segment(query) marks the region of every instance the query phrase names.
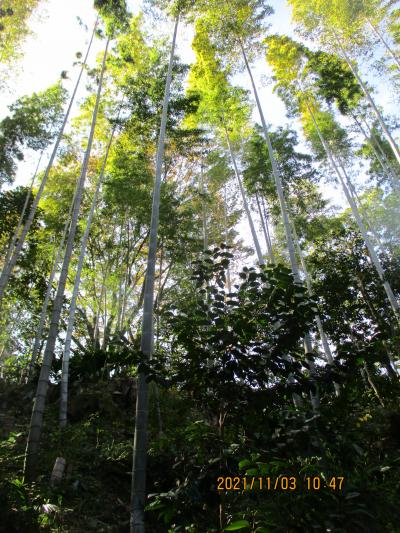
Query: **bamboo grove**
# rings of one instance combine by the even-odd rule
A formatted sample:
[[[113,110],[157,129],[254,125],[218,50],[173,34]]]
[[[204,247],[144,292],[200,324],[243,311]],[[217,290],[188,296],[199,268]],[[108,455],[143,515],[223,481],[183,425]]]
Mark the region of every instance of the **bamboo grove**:
[[[287,0],[294,30],[287,35],[274,31],[274,8],[263,0],[144,0],[137,9],[121,0],[95,0],[96,21],[73,67],[48,89],[16,99],[0,122],[0,507],[2,532],[87,531],[144,533],[281,532],[399,532],[398,505],[400,490],[400,351],[400,168],[399,117],[392,111],[400,100],[400,9],[397,2],[376,0]],[[6,69],[23,60],[23,43],[30,31],[30,16],[43,2],[5,2],[0,7],[1,90],[13,89]],[[260,90],[264,77],[286,108],[279,127],[270,126],[271,105]],[[194,61],[187,65],[178,57],[183,36],[190,35]],[[33,175],[16,185],[20,161],[34,157]]]

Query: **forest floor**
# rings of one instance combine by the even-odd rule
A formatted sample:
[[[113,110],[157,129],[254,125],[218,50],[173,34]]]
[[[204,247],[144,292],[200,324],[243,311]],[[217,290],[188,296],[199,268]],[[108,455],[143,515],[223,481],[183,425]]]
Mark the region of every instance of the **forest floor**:
[[[35,484],[22,483],[22,467],[34,391],[30,385],[7,385],[0,383],[0,502],[1,513],[0,528],[1,533],[27,533],[44,530],[76,532],[91,531],[113,533],[129,531],[129,508],[132,446],[134,421],[132,393],[128,379],[106,383],[100,381],[72,391],[70,410],[71,422],[63,436],[58,428],[58,386],[50,387],[39,463],[41,472]],[[68,459],[63,481],[52,488],[50,481],[51,474],[55,461],[60,455]]]

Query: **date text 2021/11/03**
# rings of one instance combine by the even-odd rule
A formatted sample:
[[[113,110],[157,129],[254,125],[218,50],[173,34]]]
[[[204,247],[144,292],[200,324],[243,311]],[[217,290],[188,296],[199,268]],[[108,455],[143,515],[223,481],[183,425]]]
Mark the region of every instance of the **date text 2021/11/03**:
[[[325,488],[336,491],[343,489],[344,477],[338,476],[325,479],[320,476],[316,476],[300,478],[295,476],[259,477],[227,477],[217,477],[217,490],[222,491],[261,490],[271,490],[294,491],[299,489],[308,490],[320,490]]]

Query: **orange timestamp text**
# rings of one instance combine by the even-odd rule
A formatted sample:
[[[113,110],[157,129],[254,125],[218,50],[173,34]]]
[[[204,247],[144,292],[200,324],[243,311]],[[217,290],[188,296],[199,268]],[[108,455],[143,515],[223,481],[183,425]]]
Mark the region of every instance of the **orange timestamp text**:
[[[241,477],[222,476],[217,478],[217,491],[241,491],[264,490],[268,491],[272,490],[293,491],[300,489],[317,491],[323,489],[329,489],[334,491],[338,491],[342,490],[344,483],[344,477],[340,476],[336,476],[325,479],[321,476],[307,476],[302,478],[294,476],[279,475],[275,477],[249,477],[245,476]]]

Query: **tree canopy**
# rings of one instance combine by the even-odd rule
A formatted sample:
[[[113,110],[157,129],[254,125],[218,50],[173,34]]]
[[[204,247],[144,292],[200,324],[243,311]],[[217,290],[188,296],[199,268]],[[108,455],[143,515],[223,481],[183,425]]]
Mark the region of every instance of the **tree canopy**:
[[[373,0],[290,0],[276,11],[265,0],[149,0],[136,7],[123,0],[96,0],[91,5],[94,25],[85,54],[79,53],[73,71],[49,88],[14,99],[0,120],[0,470],[1,532],[41,531],[142,533],[305,532],[313,531],[391,533],[398,531],[400,412],[398,405],[400,361],[400,177],[399,116],[384,92],[398,99],[398,24],[396,3]],[[4,2],[0,7],[0,64],[11,70],[31,27],[30,15],[40,2]],[[276,17],[292,8],[293,21],[277,26]]]

